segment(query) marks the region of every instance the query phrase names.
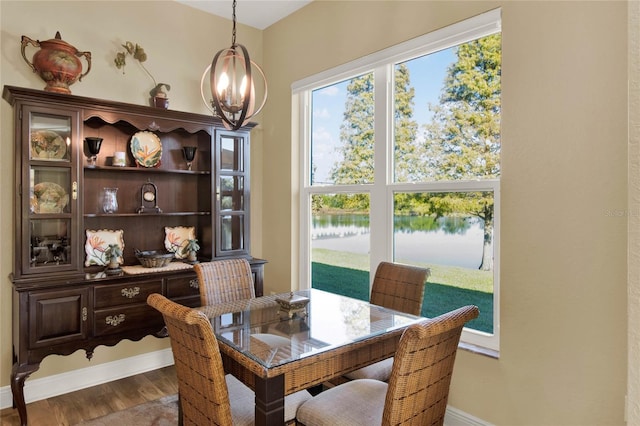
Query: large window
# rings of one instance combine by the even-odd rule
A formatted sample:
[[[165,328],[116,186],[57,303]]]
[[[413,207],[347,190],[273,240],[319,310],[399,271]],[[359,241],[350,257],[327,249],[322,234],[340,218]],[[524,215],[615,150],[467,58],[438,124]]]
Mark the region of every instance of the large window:
[[[499,262],[501,59],[500,13],[497,9],[294,84],[294,99],[299,107],[302,149],[301,191],[301,286],[318,288],[368,300],[373,271],[382,260],[429,267],[432,272],[426,286],[422,315],[432,317],[467,304],[479,305],[481,316],[466,327],[461,341],[495,350],[499,350]]]

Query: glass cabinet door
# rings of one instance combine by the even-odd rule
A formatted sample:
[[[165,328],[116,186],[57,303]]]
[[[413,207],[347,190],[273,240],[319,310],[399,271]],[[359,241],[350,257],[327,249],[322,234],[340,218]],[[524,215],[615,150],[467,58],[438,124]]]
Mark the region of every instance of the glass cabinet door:
[[[65,110],[25,107],[22,116],[22,138],[20,142],[23,160],[21,176],[22,204],[19,214],[22,222],[21,237],[17,240],[22,242],[22,274],[74,270],[78,269],[78,252],[79,230],[75,229],[78,225],[77,214],[78,183],[77,176],[77,145],[81,143],[78,124],[78,113],[73,110]]]
[[[248,213],[249,215],[248,196],[249,192],[247,176],[249,171],[248,158],[248,133],[219,131],[216,134],[216,210],[216,256],[224,256],[248,254],[249,250]]]

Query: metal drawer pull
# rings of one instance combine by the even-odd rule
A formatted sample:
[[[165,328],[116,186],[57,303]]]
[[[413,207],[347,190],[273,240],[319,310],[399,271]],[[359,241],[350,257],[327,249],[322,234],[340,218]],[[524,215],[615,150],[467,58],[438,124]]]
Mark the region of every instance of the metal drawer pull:
[[[197,278],[196,278],[189,281],[189,287],[196,289],[199,289],[199,282]]]
[[[107,325],[116,326],[117,326],[125,321],[125,314],[118,314],[120,315],[108,316],[106,317],[105,321]]]
[[[140,294],[140,289],[139,287],[136,287],[132,288],[123,288],[121,291],[122,296],[131,299]]]
[[[88,316],[88,311],[86,307],[83,307],[82,310],[82,321],[86,321]]]

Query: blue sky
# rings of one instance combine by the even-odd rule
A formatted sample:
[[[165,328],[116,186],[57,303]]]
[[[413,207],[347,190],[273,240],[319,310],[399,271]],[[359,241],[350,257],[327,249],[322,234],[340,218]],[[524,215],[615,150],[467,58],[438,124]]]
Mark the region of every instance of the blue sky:
[[[340,126],[343,120],[346,95],[348,80],[316,91],[313,95],[312,128],[312,153],[314,165],[317,166],[315,178],[316,183],[325,183],[329,181],[328,175],[332,165],[340,158],[337,152],[340,143],[339,138]],[[455,61],[454,47],[406,62],[410,72],[410,83],[415,88],[414,107],[414,119],[421,125],[430,121],[431,115],[428,107],[429,103],[436,104],[443,86],[447,67]]]

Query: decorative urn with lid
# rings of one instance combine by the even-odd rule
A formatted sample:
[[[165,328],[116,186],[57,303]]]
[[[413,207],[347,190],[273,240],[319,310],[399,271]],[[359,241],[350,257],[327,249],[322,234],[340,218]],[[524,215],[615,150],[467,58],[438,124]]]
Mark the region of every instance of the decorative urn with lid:
[[[54,92],[70,94],[69,86],[88,74],[91,68],[91,52],[81,52],[71,45],[61,39],[60,31],[57,31],[54,39],[43,41],[35,41],[26,36],[22,35],[21,52],[24,59],[34,72],[38,74],[47,84],[44,90]],[[26,48],[30,44],[41,49],[34,54],[32,62],[27,59],[25,52]],[[82,73],[82,63],[79,58],[84,56],[88,66],[86,72]]]

